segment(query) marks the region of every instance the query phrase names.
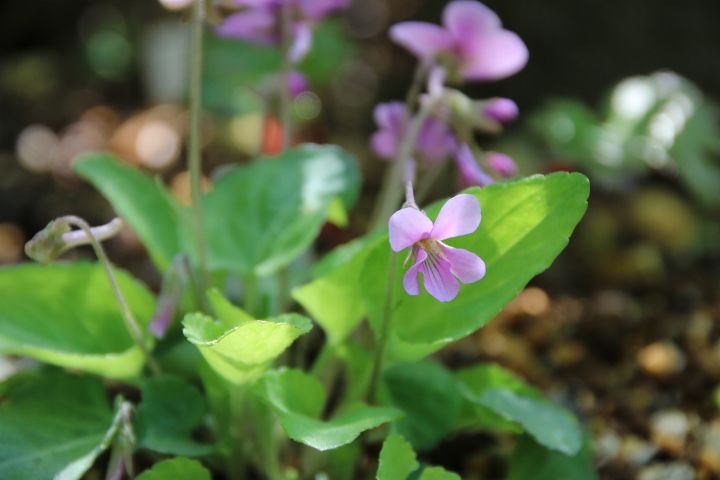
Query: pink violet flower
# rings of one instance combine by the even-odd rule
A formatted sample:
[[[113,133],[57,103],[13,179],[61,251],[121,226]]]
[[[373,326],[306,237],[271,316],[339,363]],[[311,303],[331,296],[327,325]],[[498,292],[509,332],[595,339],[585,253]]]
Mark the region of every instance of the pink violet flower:
[[[524,67],[528,59],[527,47],[517,34],[503,28],[499,17],[482,3],[470,0],[454,0],[447,5],[443,13],[443,26],[422,22],[408,21],[394,25],[390,31],[391,38],[423,61],[446,63],[452,73],[451,77],[459,76],[468,80],[486,81],[503,79],[516,73]]]
[[[407,109],[404,103],[396,101],[377,105],[374,112],[375,121],[379,128],[371,137],[371,147],[380,158],[391,160],[395,158],[399,146],[406,132],[409,121]],[[455,148],[456,142],[448,125],[436,118],[430,117],[423,125],[419,134],[415,152],[428,164],[435,164],[450,155]]]
[[[422,274],[425,288],[430,295],[442,302],[449,302],[458,295],[461,282],[466,284],[476,282],[484,277],[486,270],[485,262],[476,253],[446,245],[443,240],[472,233],[477,229],[481,221],[481,211],[479,202],[475,196],[468,194],[460,194],[446,201],[434,223],[429,218],[424,212],[412,207],[405,207],[394,213],[389,220],[389,238],[392,250],[398,252],[407,248],[412,248],[410,258],[414,258],[414,263],[405,274],[403,281],[404,288],[409,295],[420,295],[419,275]]]
[[[236,38],[262,44],[279,45],[281,38],[281,23],[282,9],[287,6],[293,10],[292,14],[293,20],[291,27],[293,38],[287,53],[288,59],[294,64],[299,63],[307,54],[312,46],[314,25],[332,12],[348,7],[351,0],[236,0],[236,5],[244,9],[228,16],[216,30],[220,36]]]
[[[466,144],[462,144],[455,153],[455,159],[460,175],[460,183],[463,188],[474,186],[478,186],[482,187],[496,182],[489,174],[484,171],[478,163],[470,147]]]
[[[505,154],[497,152],[488,152],[486,156],[486,160],[490,168],[503,177],[512,177],[516,175],[518,171],[517,165],[511,157]]]

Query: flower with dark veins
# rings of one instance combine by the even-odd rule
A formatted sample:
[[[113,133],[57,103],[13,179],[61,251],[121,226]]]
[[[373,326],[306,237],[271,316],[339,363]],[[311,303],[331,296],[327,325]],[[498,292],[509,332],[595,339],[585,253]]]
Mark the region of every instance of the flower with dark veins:
[[[389,221],[389,238],[392,250],[398,252],[407,248],[411,248],[410,258],[414,258],[414,263],[404,275],[403,286],[407,293],[414,296],[420,294],[419,275],[422,274],[425,288],[431,296],[442,302],[449,302],[457,296],[460,290],[460,282],[467,284],[478,281],[484,277],[486,270],[484,261],[476,254],[467,250],[451,247],[442,242],[446,239],[470,234],[478,228],[481,220],[481,211],[479,202],[475,196],[468,194],[460,194],[446,201],[434,223],[430,219],[424,212],[411,206],[403,208],[394,213]]]

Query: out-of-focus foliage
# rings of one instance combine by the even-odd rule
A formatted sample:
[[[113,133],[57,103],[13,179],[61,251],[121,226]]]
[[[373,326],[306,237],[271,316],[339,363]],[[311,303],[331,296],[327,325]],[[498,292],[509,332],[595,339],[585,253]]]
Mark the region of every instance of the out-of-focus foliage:
[[[612,188],[629,184],[633,179],[653,169],[678,176],[704,204],[716,207],[720,205],[720,127],[718,106],[708,98],[690,81],[670,72],[661,72],[646,76],[630,77],[613,88],[604,107],[597,113],[581,102],[565,99],[553,100],[530,118],[531,128],[544,142],[557,160],[574,164],[586,171],[598,182]]]

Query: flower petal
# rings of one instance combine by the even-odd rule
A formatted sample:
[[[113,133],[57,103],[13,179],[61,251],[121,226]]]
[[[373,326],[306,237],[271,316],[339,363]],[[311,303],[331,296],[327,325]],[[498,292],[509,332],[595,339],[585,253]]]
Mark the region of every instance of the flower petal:
[[[228,16],[222,24],[218,26],[216,30],[218,34],[222,36],[242,39],[252,41],[259,43],[274,43],[274,38],[271,33],[275,22],[275,17],[271,12],[258,9],[250,9]]]
[[[441,160],[445,159],[455,148],[455,141],[450,129],[445,123],[435,118],[430,117],[423,125],[419,134],[417,145],[417,150],[424,155],[426,159],[430,164],[434,164]]]
[[[411,246],[421,239],[427,238],[433,227],[432,221],[428,218],[426,214],[414,208],[402,208],[393,214],[389,220],[389,238],[392,249],[397,252]]]
[[[443,258],[439,257],[429,257],[422,265],[420,270],[423,274],[424,285],[429,294],[441,302],[448,302],[455,298],[459,292],[459,283],[451,271],[450,262]]]
[[[390,37],[396,43],[402,46],[421,59],[431,59],[440,51],[449,49],[453,46],[453,41],[449,32],[440,26],[424,22],[402,22],[393,26],[390,30]]]
[[[297,64],[305,57],[312,47],[313,38],[312,29],[309,23],[301,21],[296,23],[293,27],[293,40],[287,53],[289,61],[293,64]]]
[[[462,283],[470,283],[475,282],[483,278],[486,272],[486,267],[484,262],[479,256],[474,253],[464,249],[455,248],[442,244],[445,257],[450,264],[450,268],[453,275],[459,279]]]
[[[378,104],[375,108],[373,113],[376,124],[380,127],[388,129],[399,135],[405,128],[407,121],[407,110],[405,105],[403,102],[396,101]]]
[[[480,2],[467,0],[457,0],[448,4],[443,13],[443,24],[452,34],[456,41],[460,43],[487,32],[501,28],[501,22],[496,13]]]
[[[498,97],[489,100],[486,104],[483,113],[499,123],[507,123],[517,118],[519,111],[517,104],[512,100],[508,98]]]
[[[474,232],[478,227],[481,221],[481,211],[479,201],[474,195],[466,194],[460,194],[447,201],[440,211],[434,225],[430,238],[437,240],[441,240],[464,235]]]
[[[460,180],[463,187],[478,186],[485,186],[494,183],[494,179],[481,168],[472,152],[467,144],[463,144],[455,153],[455,158],[460,174]]]
[[[381,158],[389,160],[395,157],[397,145],[397,138],[388,130],[381,130],[374,133],[371,138],[371,146],[374,152]]]
[[[491,34],[477,38],[473,43],[464,44],[462,53],[463,61],[462,73],[465,78],[472,80],[497,80],[511,76],[521,70],[527,63],[529,54],[526,46],[516,33],[506,30],[499,30]]]
[[[424,249],[418,247],[414,264],[408,270],[404,276],[403,281],[403,287],[409,295],[416,296],[420,294],[418,275],[421,270],[422,264],[427,258],[427,254]]]

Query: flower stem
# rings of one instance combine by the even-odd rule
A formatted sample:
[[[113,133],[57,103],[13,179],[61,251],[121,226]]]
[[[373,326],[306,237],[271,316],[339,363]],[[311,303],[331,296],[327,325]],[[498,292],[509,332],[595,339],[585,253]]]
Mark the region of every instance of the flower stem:
[[[146,359],[149,367],[153,374],[158,375],[162,372],[159,366],[152,357],[145,343],[143,331],[135,318],[121,289],[113,270],[113,265],[107,256],[102,245],[87,222],[83,218],[71,215],[59,219],[81,229],[89,239],[99,261],[103,265],[116,298],[121,308],[121,312],[128,331],[131,337]]]
[[[203,33],[205,18],[205,0],[196,0],[192,19],[193,27],[191,49],[191,78],[190,87],[188,161],[191,180],[191,204],[196,251],[200,270],[199,279],[201,298],[201,305],[205,306],[205,291],[211,283],[207,257],[207,243],[205,235],[201,200],[202,196],[201,181],[202,177],[201,154],[202,75],[203,65]]]
[[[391,253],[388,272],[388,282],[382,320],[375,350],[370,383],[369,385],[367,399],[370,404],[375,403],[377,399],[377,392],[384,359],[393,311],[393,303],[395,283],[395,279],[397,272],[397,254]]]
[[[291,146],[293,132],[292,117],[292,101],[290,89],[290,79],[292,68],[289,52],[292,40],[292,6],[291,2],[285,2],[281,11],[282,47],[283,57],[282,84],[280,88],[281,114],[282,128],[282,152],[288,150]]]
[[[385,175],[371,224],[371,232],[377,231],[383,227],[392,213],[397,208],[404,193],[404,175],[406,171],[423,125],[435,107],[437,100],[433,99],[422,105],[419,111],[413,118],[398,149],[398,155]]]

